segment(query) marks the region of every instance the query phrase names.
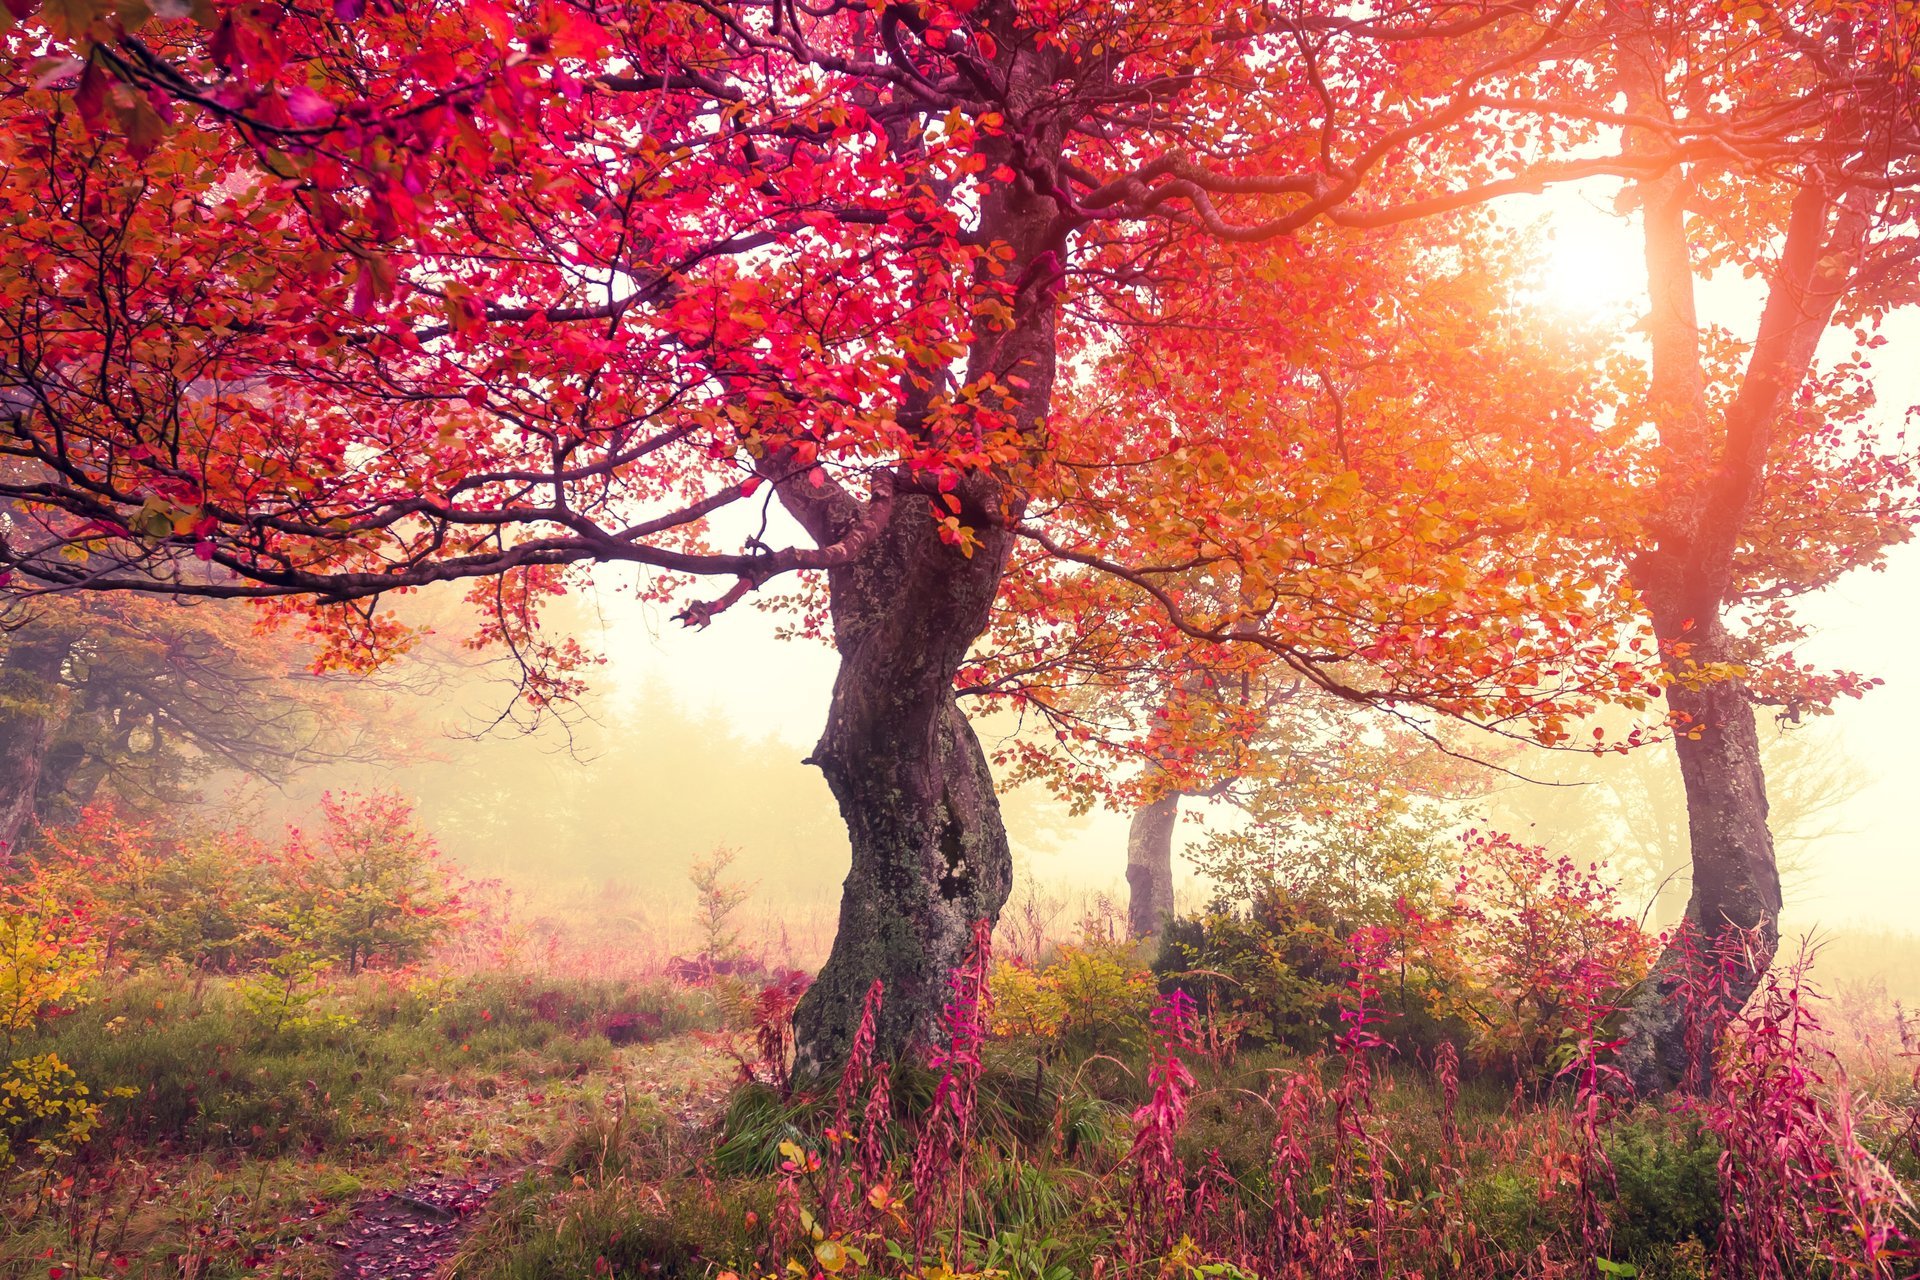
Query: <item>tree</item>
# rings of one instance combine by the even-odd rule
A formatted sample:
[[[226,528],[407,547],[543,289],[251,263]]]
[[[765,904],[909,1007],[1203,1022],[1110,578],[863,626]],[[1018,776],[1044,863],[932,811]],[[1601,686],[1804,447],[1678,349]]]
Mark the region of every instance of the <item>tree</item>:
[[[1674,924],[1683,916],[1690,893],[1687,798],[1671,744],[1659,744],[1629,752],[1594,755],[1527,753],[1507,758],[1517,775],[1488,791],[1485,802],[1492,826],[1565,856],[1604,862],[1648,901],[1647,916],[1658,927]],[[1769,797],[1769,824],[1784,879],[1815,870],[1822,843],[1842,834],[1843,807],[1865,784],[1857,761],[1850,757],[1838,736],[1810,725],[1760,727],[1759,738]]]
[[[785,574],[821,575],[842,673],[814,756],[846,817],[854,854],[835,951],[797,1015],[802,1070],[839,1055],[872,978],[887,982],[883,1051],[927,1031],[975,920],[998,914],[1011,869],[985,758],[954,698],[954,681],[1009,579],[1062,561],[1118,577],[1160,606],[1163,635],[1279,663],[1344,698],[1408,703],[1551,735],[1601,696],[1646,697],[1647,674],[1588,636],[1617,603],[1578,556],[1490,572],[1493,540],[1527,553],[1541,512],[1511,484],[1536,457],[1585,457],[1595,435],[1533,370],[1526,325],[1485,270],[1487,227],[1456,212],[1496,195],[1599,173],[1649,176],[1726,147],[1712,113],[1611,150],[1581,56],[1597,39],[1578,6],[1427,2],[1373,17],[1311,3],[1269,6],[1229,22],[1185,3],[788,5],[340,4],[330,13],[212,1],[186,20],[85,0],[49,8],[10,35],[0,276],[0,389],[14,409],[0,494],[29,503],[0,550],[13,590],[80,589],[331,600],[344,642],[381,643],[368,600],[425,582],[474,578],[499,640],[540,666],[533,615],[575,564],[632,562],[697,625]],[[1230,563],[1240,580],[1230,611],[1183,608],[1164,571]],[[1383,330],[1419,358],[1412,369],[1314,368],[1321,349],[1361,355]],[[1300,433],[1288,417],[1315,387],[1339,429]],[[1762,114],[1732,122],[1767,145],[1793,146],[1799,132]],[[1410,293],[1445,322],[1418,334],[1395,329]],[[1161,477],[1134,484],[1142,449],[1171,455]],[[768,508],[777,499],[804,536],[785,546]],[[717,599],[687,595],[703,574],[735,580]],[[1822,104],[1858,92],[1848,79],[1809,91]]]
[[[1752,958],[1730,995],[1742,1000],[1772,957],[1781,898],[1753,705],[1772,704],[1793,720],[1872,684],[1855,674],[1816,672],[1795,658],[1794,600],[1854,568],[1870,567],[1912,528],[1914,468],[1904,446],[1868,417],[1879,322],[1915,299],[1914,189],[1920,144],[1911,89],[1916,37],[1915,16],[1885,6],[1815,3],[1742,9],[1732,16],[1681,3],[1586,15],[1581,56],[1593,95],[1552,105],[1613,132],[1628,155],[1667,154],[1680,137],[1716,138],[1713,150],[1629,179],[1621,207],[1639,214],[1651,287],[1644,360],[1630,346],[1605,363],[1609,401],[1594,420],[1612,439],[1612,451],[1563,456],[1560,469],[1590,465],[1600,486],[1572,508],[1573,487],[1531,496],[1519,528],[1553,532],[1613,560],[1612,568],[1588,562],[1594,600],[1603,604],[1623,588],[1633,607],[1611,620],[1618,655],[1636,665],[1658,654],[1661,718],[1620,740],[1628,746],[1671,730],[1686,794],[1692,871],[1688,919],[1710,947],[1745,938]],[[1641,994],[1628,1056],[1640,1085],[1663,1088],[1683,1078],[1676,950]],[[1695,277],[1724,267],[1758,280],[1764,294],[1749,337],[1698,323]],[[1553,581],[1566,585],[1568,546],[1502,547],[1506,569],[1530,574],[1554,559]],[[1129,525],[1190,523],[1193,507],[1175,489]],[[1821,366],[1815,352],[1828,333],[1852,352]],[[1161,380],[1115,378],[1128,405]],[[1082,559],[1124,571],[1127,556],[1100,551]],[[1544,616],[1578,617],[1579,606],[1563,596]],[[1187,477],[1188,495],[1220,481],[1201,473]],[[1189,422],[1208,410],[1198,397],[1179,412]],[[1496,567],[1461,555],[1454,572]],[[1173,547],[1191,547],[1196,539],[1173,531]],[[1285,403],[1283,392],[1267,389],[1262,404]],[[1366,528],[1404,527],[1372,515]],[[1541,737],[1558,746],[1563,723]],[[1563,521],[1540,518],[1557,503]]]
[[[60,681],[66,660],[65,644],[53,636],[28,636],[23,639],[11,637],[0,657],[0,858],[9,857],[21,832],[32,819],[42,763],[49,745],[50,731],[64,701]]]
[[[322,824],[316,840],[294,830],[281,858],[296,919],[288,928],[306,945],[345,964],[350,974],[374,963],[403,966],[423,959],[432,942],[449,926],[458,908],[458,899],[444,869],[437,864],[439,853],[433,838],[416,825],[411,807],[394,792],[324,796],[320,803]]]
[[[1619,120],[1629,149],[1659,146],[1671,129],[1723,111],[1736,120],[1791,120],[1792,149],[1780,150],[1731,133],[1725,153],[1634,182],[1621,201],[1639,212],[1649,286],[1648,360],[1624,385],[1620,412],[1650,430],[1652,442],[1623,554],[1667,670],[1666,696],[1687,803],[1692,879],[1686,917],[1708,947],[1739,934],[1751,959],[1731,985],[1736,1004],[1756,986],[1776,946],[1781,895],[1754,702],[1776,703],[1792,719],[1863,687],[1858,677],[1817,673],[1794,661],[1792,601],[1855,567],[1877,565],[1886,546],[1910,536],[1912,462],[1861,423],[1873,395],[1867,360],[1881,318],[1915,299],[1914,183],[1920,178],[1920,132],[1911,73],[1920,23],[1891,6],[1814,3],[1760,7],[1729,22],[1693,26],[1653,7],[1625,18],[1604,73],[1625,99]],[[1627,1062],[1642,1087],[1666,1087],[1687,1077],[1687,1049],[1677,1000],[1683,954],[1670,951],[1636,1005]],[[1763,299],[1749,336],[1700,324],[1695,280],[1722,266],[1759,280]],[[1815,354],[1836,325],[1853,354],[1821,368]]]
[[[312,763],[375,759],[382,750],[368,739],[373,712],[367,697],[351,697],[346,681],[312,673],[313,649],[298,638],[263,625],[254,610],[212,602],[168,601],[130,595],[36,600],[0,638],[0,675],[8,689],[0,708],[7,734],[0,783],[0,846],[19,843],[38,825],[68,822],[97,797],[113,796],[124,806],[145,810],[193,802],[197,783],[222,768],[278,782]]]

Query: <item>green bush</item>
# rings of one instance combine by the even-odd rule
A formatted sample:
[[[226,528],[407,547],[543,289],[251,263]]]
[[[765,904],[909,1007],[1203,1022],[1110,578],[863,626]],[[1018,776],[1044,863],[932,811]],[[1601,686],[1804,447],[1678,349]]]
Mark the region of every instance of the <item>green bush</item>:
[[[1342,936],[1352,928],[1324,905],[1269,885],[1240,909],[1218,899],[1202,914],[1169,922],[1154,969],[1163,990],[1185,989],[1201,1010],[1238,1019],[1243,1036],[1252,1042],[1309,1050],[1324,1044],[1335,1014],[1337,995],[1344,978],[1341,968]]]
[[[1690,1241],[1713,1242],[1721,1217],[1717,1169],[1721,1148],[1717,1139],[1690,1117],[1642,1112],[1614,1126],[1606,1145],[1617,1183],[1617,1200],[1612,1213],[1614,1258],[1631,1261],[1647,1276],[1666,1276],[1680,1271],[1675,1251]]]

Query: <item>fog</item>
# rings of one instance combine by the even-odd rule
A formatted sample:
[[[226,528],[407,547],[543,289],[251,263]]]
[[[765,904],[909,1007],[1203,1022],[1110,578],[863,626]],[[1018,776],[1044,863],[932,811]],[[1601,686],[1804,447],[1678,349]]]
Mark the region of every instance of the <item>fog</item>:
[[[824,718],[836,666],[831,650],[816,642],[778,639],[776,618],[750,609],[731,610],[706,631],[685,631],[608,580],[593,594],[565,603],[552,621],[604,657],[579,708],[530,732],[490,726],[510,692],[503,671],[456,655],[462,610],[448,599],[427,606],[437,632],[400,671],[418,691],[385,694],[381,710],[397,760],[313,770],[266,804],[273,816],[291,816],[323,788],[394,787],[411,798],[447,853],[472,876],[497,878],[517,894],[515,912],[562,939],[659,958],[692,950],[690,865],[718,846],[739,850],[733,873],[754,887],[746,915],[770,957],[803,964],[823,957],[848,856],[839,814],[820,774],[804,761]],[[1920,721],[1920,689],[1908,652],[1920,589],[1920,547],[1897,548],[1885,574],[1861,576],[1816,602],[1818,659],[1884,676],[1886,686],[1792,730],[1784,746],[1802,767],[1775,766],[1789,934],[1839,935],[1849,971],[1885,971],[1895,991],[1920,996],[1920,977],[1901,950],[1858,940],[1909,928],[1920,876],[1908,791],[1920,754],[1910,726]],[[1579,858],[1613,859],[1635,902],[1660,923],[1679,902],[1655,903],[1655,845],[1675,842],[1677,772],[1668,749],[1654,746],[1628,760],[1541,753],[1506,761],[1519,773],[1579,783],[1546,788],[1489,775],[1490,793],[1463,820],[1490,821]],[[1051,897],[1062,929],[1101,894],[1123,901],[1126,818],[1105,810],[1081,817],[1028,788],[1004,798],[1020,878]],[[1818,812],[1803,820],[1788,795],[1808,761],[1817,767]],[[1210,891],[1190,868],[1177,868],[1183,904],[1197,907]],[[1191,811],[1179,839],[1192,842],[1211,818]],[[1002,726],[980,726],[989,742]]]

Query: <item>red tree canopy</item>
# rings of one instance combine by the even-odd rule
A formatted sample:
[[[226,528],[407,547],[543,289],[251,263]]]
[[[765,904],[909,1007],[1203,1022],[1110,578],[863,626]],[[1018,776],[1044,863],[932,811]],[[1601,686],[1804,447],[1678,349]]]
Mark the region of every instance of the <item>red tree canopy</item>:
[[[1041,651],[1083,616],[1074,595],[1107,575],[1154,606],[1128,623],[1126,645],[1149,654],[1200,645],[1212,663],[1274,664],[1353,698],[1405,700],[1555,739],[1596,699],[1648,699],[1652,656],[1620,641],[1630,611],[1610,530],[1634,518],[1650,443],[1612,385],[1508,298],[1487,198],[1594,175],[1650,179],[1688,163],[1713,207],[1716,259],[1768,270],[1767,229],[1797,183],[1853,183],[1883,199],[1875,225],[1900,226],[1910,170],[1873,162],[1910,141],[1913,16],[1839,0],[1738,12],[1676,1],[1621,14],[1576,4],[1423,3],[1370,14],[1309,2],[1266,6],[1231,21],[1188,3],[636,4],[8,3],[0,254],[0,493],[12,502],[1,569],[11,593],[75,587],[352,602],[439,580],[481,578],[505,639],[524,642],[532,603],[588,562],[633,562],[696,623],[779,576],[851,563],[903,499],[937,502],[945,540],[969,557],[988,528],[1019,534],[1002,652]],[[1746,564],[1753,583],[1818,578],[1874,553],[1879,508],[1826,501],[1843,519],[1808,537],[1805,503],[1880,477],[1822,414],[1778,447],[1802,459]],[[1652,120],[1622,110],[1623,48],[1663,47],[1681,109]],[[1912,273],[1892,252],[1848,313],[1870,324]],[[1839,369],[1823,385],[1835,404],[1861,400]],[[808,536],[769,516],[777,492]],[[717,600],[688,579],[732,578]]]

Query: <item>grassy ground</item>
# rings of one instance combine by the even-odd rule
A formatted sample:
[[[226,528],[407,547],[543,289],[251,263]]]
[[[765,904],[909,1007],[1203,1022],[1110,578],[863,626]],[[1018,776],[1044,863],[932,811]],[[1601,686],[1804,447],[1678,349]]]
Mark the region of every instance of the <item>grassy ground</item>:
[[[830,1154],[833,1099],[787,1100],[765,1085],[739,1088],[714,1000],[663,986],[497,975],[438,980],[361,977],[291,1010],[266,1008],[230,983],[150,977],[128,982],[11,1046],[10,1058],[55,1052],[92,1086],[128,1090],[104,1100],[100,1130],[82,1153],[0,1170],[0,1277],[331,1277],[360,1202],[435,1177],[505,1179],[453,1258],[450,1274],[470,1280],[564,1280],[574,1276],[784,1276],[790,1259],[837,1277],[801,1228],[827,1201],[821,1174],[791,1171],[795,1150]],[[1421,1275],[1705,1277],[1721,1221],[1720,1142],[1686,1115],[1642,1105],[1606,1124],[1604,1186],[1592,1178],[1570,1097],[1528,1093],[1492,1077],[1465,1080],[1450,1112],[1440,1080],[1414,1064],[1382,1057],[1363,1102],[1338,1111],[1342,1062],[1254,1051],[1224,1064],[1189,1054],[1195,1077],[1172,1145],[1186,1217],[1143,1241],[1137,1111],[1154,1093],[1139,1049],[1051,1064],[1037,1083],[1031,1059],[991,1045],[948,1224],[916,1249],[906,1208],[916,1131],[935,1089],[924,1067],[892,1071],[888,1170],[850,1183],[856,1204],[832,1237],[864,1250],[873,1275],[1041,1280],[1120,1276],[1220,1280],[1249,1276],[1373,1274],[1352,1260],[1375,1248],[1429,1261]],[[1289,1084],[1309,1083],[1315,1101],[1290,1122],[1302,1145],[1299,1221],[1333,1222],[1318,1245],[1332,1259],[1310,1273],[1252,1267],[1274,1230],[1276,1147]],[[1904,1065],[1857,1095],[1860,1130],[1911,1187],[1920,1171],[1920,1104]],[[1579,1187],[1597,1185],[1605,1232],[1584,1235]]]
[[[104,1099],[101,1124],[81,1159],[25,1160],[0,1174],[0,1276],[328,1277],[336,1267],[330,1240],[360,1197],[430,1176],[530,1167],[628,1098],[644,1097],[663,1114],[695,1119],[715,1107],[727,1080],[720,1056],[686,1033],[714,1022],[702,996],[670,988],[494,975],[450,981],[362,977],[276,1021],[247,1004],[231,983],[148,977],[128,982],[9,1048],[10,1059],[56,1052],[93,1091],[123,1090]]]
[[[1361,1125],[1378,1170],[1356,1161],[1344,1208],[1328,1198],[1341,1145],[1332,1115],[1317,1113],[1299,1129],[1308,1153],[1299,1201],[1322,1222],[1339,1219],[1320,1245],[1333,1253],[1324,1270],[1265,1269],[1225,1260],[1259,1255],[1274,1230],[1274,1141],[1284,1083],[1303,1072],[1335,1081],[1337,1064],[1257,1052],[1226,1066],[1200,1061],[1176,1147],[1191,1207],[1213,1189],[1211,1220],[1159,1225],[1145,1243],[1137,1239],[1139,1165],[1133,1111],[1150,1097],[1141,1061],[1097,1060],[1037,1091],[1015,1061],[1002,1061],[984,1077],[968,1165],[959,1173],[958,1233],[942,1233],[916,1251],[905,1215],[842,1210],[831,1239],[857,1244],[883,1275],[1053,1280],[1125,1274],[1217,1280],[1263,1275],[1376,1275],[1365,1258],[1377,1239],[1397,1257],[1439,1261],[1432,1270],[1390,1265],[1384,1274],[1476,1277],[1625,1275],[1682,1280],[1721,1274],[1708,1264],[1722,1221],[1719,1142],[1691,1116],[1655,1105],[1635,1108],[1608,1124],[1603,1141],[1609,1172],[1599,1194],[1606,1227],[1587,1244],[1578,1194],[1582,1157],[1570,1098],[1525,1096],[1492,1079],[1464,1083],[1447,1129],[1440,1082],[1407,1066],[1378,1076]],[[535,1280],[563,1276],[821,1275],[826,1269],[785,1221],[824,1210],[821,1176],[781,1174],[794,1150],[830,1151],[831,1100],[782,1102],[766,1087],[736,1091],[718,1134],[705,1136],[625,1118],[507,1187],[467,1244],[453,1273],[476,1280]],[[901,1118],[924,1107],[930,1077],[910,1070],[893,1078]],[[1875,1132],[1912,1186],[1918,1154],[1885,1122]],[[883,1186],[889,1196],[909,1196],[906,1139]],[[1881,1123],[1905,1114],[1883,1105]]]

